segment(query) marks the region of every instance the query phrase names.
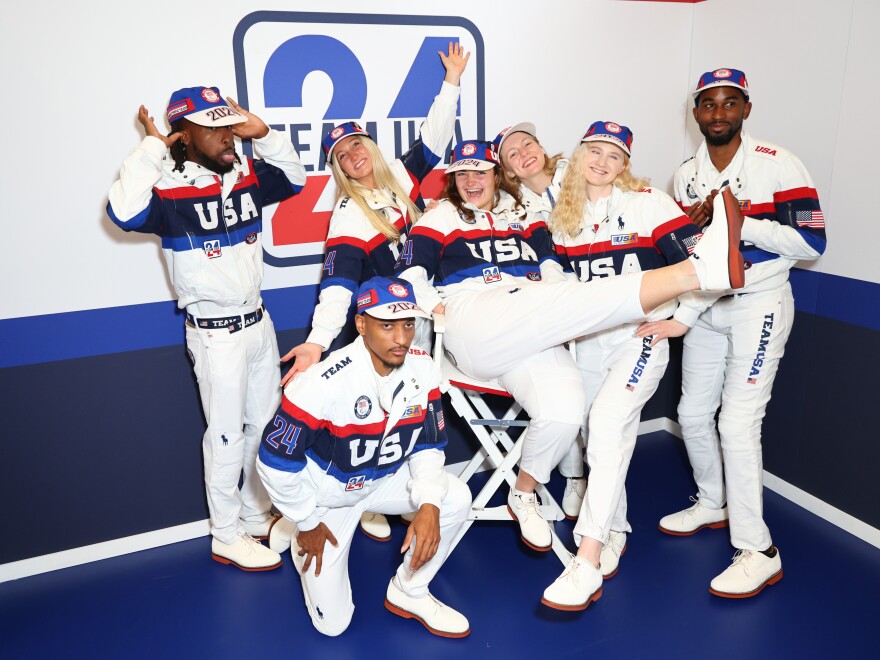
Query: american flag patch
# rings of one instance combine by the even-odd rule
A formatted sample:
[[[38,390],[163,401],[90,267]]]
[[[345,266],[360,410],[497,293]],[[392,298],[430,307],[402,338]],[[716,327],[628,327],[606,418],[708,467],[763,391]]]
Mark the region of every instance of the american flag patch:
[[[692,255],[695,248],[699,240],[702,236],[702,233],[697,233],[696,235],[683,239],[683,243],[685,246],[689,255]]]
[[[445,422],[444,415],[442,411],[441,411],[437,413],[437,426],[438,430],[443,430],[445,427]]]
[[[629,391],[634,391],[635,387],[633,385],[629,384],[628,384],[624,387]]]
[[[815,210],[809,211],[803,210],[796,212],[795,217],[796,222],[799,227],[820,228],[825,228],[824,213],[820,210]]]
[[[756,384],[756,379],[754,378],[748,378],[747,380],[748,384]]]

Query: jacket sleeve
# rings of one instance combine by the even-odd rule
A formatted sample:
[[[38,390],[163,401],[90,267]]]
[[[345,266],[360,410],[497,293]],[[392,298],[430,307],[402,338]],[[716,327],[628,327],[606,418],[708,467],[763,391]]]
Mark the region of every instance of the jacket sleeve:
[[[425,214],[413,228],[395,266],[395,275],[411,282],[414,287],[417,301],[425,311],[430,312],[443,300],[431,283],[437,272],[447,236],[443,230],[443,219],[450,211],[451,205],[442,202],[439,207]]]
[[[307,463],[306,450],[315,443],[332,441],[328,426],[323,420],[320,388],[315,387],[314,379],[307,372],[290,384],[285,390],[281,405],[276,414],[264,430],[257,459],[257,469],[272,501],[284,517],[295,522],[301,531],[307,531],[317,526],[316,505],[316,494],[310,483],[301,479]]]
[[[793,260],[815,260],[824,252],[826,245],[825,222],[813,182],[800,160],[791,153],[780,164],[780,187],[774,194],[775,220],[745,217],[741,237],[759,248]]]
[[[445,423],[439,386],[435,383],[428,397],[429,410],[424,422],[424,428],[413,452],[408,459],[412,479],[409,483],[411,498],[418,509],[423,504],[431,504],[439,507],[448,490],[448,477],[444,468],[445,460],[444,449],[447,443]]]
[[[650,193],[654,210],[652,238],[654,244],[663,257],[667,264],[671,265],[685,260],[691,255],[696,244],[701,235],[700,230],[670,197],[662,191],[652,188]]]
[[[271,129],[265,137],[252,140],[255,151],[260,159],[254,161],[254,172],[258,180],[264,205],[275,204],[300,192],[306,183],[306,172],[292,143],[278,131]]]
[[[158,233],[164,224],[165,218],[164,209],[160,199],[153,189],[162,176],[162,162],[168,150],[160,138],[147,136],[133,152],[124,160],[119,177],[113,184],[110,191],[107,211],[111,220],[125,231],[135,231],[147,233]]]
[[[326,350],[346,324],[353,297],[365,276],[371,245],[351,234],[355,233],[347,229],[353,222],[368,222],[360,216],[360,211],[352,200],[343,199],[337,206],[332,216],[325,248],[318,303],[313,314],[312,329],[306,341],[320,345]],[[380,242],[385,238],[380,234],[378,238]]]
[[[400,159],[412,179],[421,182],[442,159],[453,138],[460,88],[444,81],[438,94],[435,98],[425,120],[420,129],[420,137]]]

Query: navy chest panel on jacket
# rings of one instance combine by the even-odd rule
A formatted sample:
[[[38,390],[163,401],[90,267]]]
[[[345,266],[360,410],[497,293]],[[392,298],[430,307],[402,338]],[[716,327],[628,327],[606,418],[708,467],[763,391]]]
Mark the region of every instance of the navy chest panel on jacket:
[[[447,237],[438,269],[439,283],[444,285],[460,281],[468,277],[479,276],[487,266],[494,265],[502,271],[511,275],[527,277],[531,275],[530,279],[540,280],[540,261],[539,256],[528,240],[530,236],[530,228],[523,230],[512,228],[503,231],[482,229],[464,230],[457,230]]]
[[[194,186],[155,190],[163,206],[164,223],[160,231],[163,247],[179,251],[194,249],[209,249],[212,244],[225,247],[243,242],[253,243],[262,229],[262,197],[256,177],[252,174],[242,176],[226,199],[222,199],[220,181],[203,188],[198,188]]]

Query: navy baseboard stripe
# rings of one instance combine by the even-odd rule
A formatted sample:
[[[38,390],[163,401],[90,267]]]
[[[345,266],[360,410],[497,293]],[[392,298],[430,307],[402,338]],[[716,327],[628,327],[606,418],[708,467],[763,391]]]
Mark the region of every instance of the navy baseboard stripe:
[[[178,345],[184,342],[184,315],[174,301],[161,302],[9,319],[0,322],[0,368],[14,367],[70,359]],[[278,330],[307,327],[310,323],[318,292],[316,285],[264,291],[263,300]]]
[[[20,366],[175,345],[183,342],[183,315],[174,301],[153,303],[0,320],[0,368]],[[880,284],[798,269],[793,269],[791,275],[798,310],[873,330],[880,330]],[[263,297],[278,330],[284,330],[308,327],[318,294],[317,285],[264,291]]]

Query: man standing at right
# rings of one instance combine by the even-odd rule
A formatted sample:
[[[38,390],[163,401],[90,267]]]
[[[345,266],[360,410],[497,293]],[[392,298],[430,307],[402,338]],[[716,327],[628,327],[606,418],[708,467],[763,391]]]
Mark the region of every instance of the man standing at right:
[[[660,531],[685,537],[707,527],[730,527],[731,542],[737,551],[732,564],[710,582],[710,593],[727,598],[749,598],[783,577],[781,559],[763,519],[763,498],[761,428],[776,372],[792,327],[794,306],[788,273],[798,260],[816,260],[824,251],[826,243],[824,219],[813,182],[799,159],[782,147],[751,137],[741,129],[752,109],[746,77],[741,71],[724,68],[702,74],[693,95],[695,100],[694,117],[705,139],[695,155],[680,166],[674,178],[674,197],[695,223],[702,227],[711,221],[713,197],[727,185],[738,200],[744,218],[741,250],[746,263],[746,287],[735,292],[692,293],[684,297],[672,320],[642,324],[639,336],[655,335],[655,342],[665,337],[685,335],[682,370],[682,397],[678,408],[679,422],[699,493],[694,505],[660,520]],[[715,412],[721,407],[716,431]]]

